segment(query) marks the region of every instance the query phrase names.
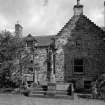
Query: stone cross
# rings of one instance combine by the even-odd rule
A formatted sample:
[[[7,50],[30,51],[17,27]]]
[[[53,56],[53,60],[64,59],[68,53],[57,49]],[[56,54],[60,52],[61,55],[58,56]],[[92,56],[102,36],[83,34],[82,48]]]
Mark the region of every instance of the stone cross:
[[[77,4],[79,7],[80,4],[80,0],[77,0]]]

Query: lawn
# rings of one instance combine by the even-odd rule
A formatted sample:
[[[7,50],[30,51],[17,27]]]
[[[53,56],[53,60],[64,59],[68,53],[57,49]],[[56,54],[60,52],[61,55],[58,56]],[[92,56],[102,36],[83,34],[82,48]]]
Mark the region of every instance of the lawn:
[[[89,99],[85,99],[79,98],[76,96],[75,95],[74,99],[61,99],[47,98],[43,98],[33,97],[35,96],[31,97],[27,97],[19,95],[5,94],[0,94],[0,105],[105,105],[105,102],[101,100]]]

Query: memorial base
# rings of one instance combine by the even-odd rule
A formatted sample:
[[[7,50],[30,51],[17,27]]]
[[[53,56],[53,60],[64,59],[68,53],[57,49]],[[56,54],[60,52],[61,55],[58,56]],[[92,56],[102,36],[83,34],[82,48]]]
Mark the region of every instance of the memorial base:
[[[54,96],[56,93],[56,83],[48,83],[48,87],[47,94],[51,96]]]

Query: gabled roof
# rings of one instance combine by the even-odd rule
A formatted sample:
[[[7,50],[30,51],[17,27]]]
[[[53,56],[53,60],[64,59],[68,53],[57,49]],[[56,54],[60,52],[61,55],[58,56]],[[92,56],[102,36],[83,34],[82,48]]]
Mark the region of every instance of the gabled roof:
[[[26,41],[31,41],[29,40],[33,41],[36,41],[35,37],[30,34],[28,35],[23,39]]]
[[[58,33],[57,36],[61,35],[61,33],[66,29],[64,28],[69,27],[69,31],[73,30],[75,27],[77,21],[79,20],[80,16],[80,15],[76,16],[71,17],[71,18],[62,28]]]
[[[50,36],[52,35],[46,36],[42,35],[44,36],[35,36],[29,35],[23,38],[25,39],[22,40],[27,41],[34,40],[35,41],[39,44],[37,45],[42,47],[45,46],[49,46],[51,44],[52,40],[53,37],[54,39],[55,35]]]
[[[64,26],[59,32],[58,31],[57,37],[61,36],[61,33],[68,30],[65,29],[68,28],[70,33],[76,26],[80,19],[81,20],[82,18],[82,21],[86,21],[91,24],[94,26],[92,27],[95,27],[99,32],[103,33],[103,36],[101,37],[105,37],[105,33],[102,28],[98,26],[93,22],[86,16],[81,14],[82,15],[75,15],[72,17],[71,18]]]

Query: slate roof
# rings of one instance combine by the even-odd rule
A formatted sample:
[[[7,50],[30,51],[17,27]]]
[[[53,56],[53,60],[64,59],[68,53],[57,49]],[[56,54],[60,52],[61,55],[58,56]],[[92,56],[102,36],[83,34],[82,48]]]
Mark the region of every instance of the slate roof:
[[[51,44],[52,40],[53,37],[54,39],[55,35],[50,36],[52,35],[46,36],[42,35],[44,36],[35,36],[29,35],[23,38],[25,39],[23,39],[24,41],[29,40],[33,40],[37,42],[39,44],[36,46],[43,46],[41,47],[45,46],[49,46]]]
[[[52,36],[35,36],[36,41],[37,39],[38,45],[39,46],[47,46],[51,44],[52,40],[52,38],[56,37],[54,35]]]
[[[28,35],[24,38],[24,41],[28,41],[32,40],[37,42],[37,41],[34,36],[33,36],[30,34]]]

